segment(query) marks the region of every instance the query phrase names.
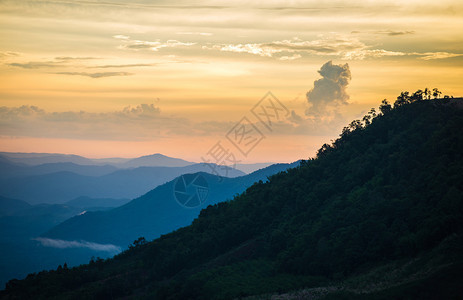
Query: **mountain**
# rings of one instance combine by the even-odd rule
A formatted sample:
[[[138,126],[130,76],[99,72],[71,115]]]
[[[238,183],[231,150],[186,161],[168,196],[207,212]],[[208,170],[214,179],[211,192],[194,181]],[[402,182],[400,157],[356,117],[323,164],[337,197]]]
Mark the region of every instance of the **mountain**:
[[[20,200],[7,198],[0,196],[0,216],[8,215],[13,214],[21,210],[24,210],[31,207],[31,205],[24,201]]]
[[[122,168],[126,168],[149,167],[183,167],[194,164],[196,163],[186,161],[181,159],[169,157],[158,153],[157,154],[149,155],[136,158],[123,163],[118,166]]]
[[[5,158],[14,163],[18,163],[28,165],[37,165],[49,163],[59,163],[68,162],[76,164],[85,165],[90,165],[94,164],[92,160],[81,156],[75,155],[62,154],[40,153],[20,153],[0,152],[0,156]]]
[[[134,158],[107,158],[91,159],[76,155],[45,153],[22,153],[0,152],[0,160],[6,160],[11,163],[30,166],[36,166],[46,164],[70,163],[76,165],[88,166],[91,165],[108,165],[120,168],[135,168],[144,166],[147,167],[157,167],[161,166],[166,167],[182,167],[194,164],[194,162],[190,162],[177,158],[169,157],[158,153]]]
[[[48,163],[37,165],[32,166],[15,164],[10,162],[0,162],[0,166],[5,167],[0,170],[0,178],[9,178],[26,177],[42,175],[55,173],[62,172],[68,172],[73,173],[78,175],[89,176],[102,176],[119,170],[115,167],[110,165],[95,166],[97,165],[80,165],[73,163],[68,162],[52,163]]]
[[[134,198],[144,194],[153,188],[186,173],[205,172],[211,173],[220,172],[221,175],[232,177],[241,176],[245,174],[238,170],[230,168],[224,168],[211,164],[196,164],[183,167],[141,167],[133,169],[128,169],[118,170],[106,175],[98,176],[87,176],[65,171],[24,177],[0,178],[0,189],[5,197],[22,199],[32,204],[43,203],[63,203],[77,197],[84,196],[95,198]]]
[[[95,208],[114,208],[123,205],[131,201],[128,199],[123,199],[101,198],[93,198],[82,196],[66,202],[65,205],[87,210],[91,209],[96,210]]]
[[[0,284],[2,285],[10,279],[14,277],[24,277],[25,274],[38,270],[56,268],[57,262],[61,263],[65,261],[71,266],[80,264],[84,262],[88,262],[92,256],[109,257],[118,252],[99,251],[82,247],[78,248],[65,247],[57,248],[44,247],[40,241],[36,240],[37,236],[63,221],[82,212],[81,208],[72,207],[67,205],[49,204],[44,204],[31,206],[23,201],[7,199],[8,204],[14,201],[14,211],[10,210],[8,215],[0,215],[0,247],[2,255],[0,255]],[[2,205],[6,202],[4,197],[0,197],[0,202]],[[11,204],[7,207],[11,208]]]
[[[258,170],[261,169],[265,168],[275,163],[256,163],[254,164],[236,164],[234,167],[239,170],[247,174],[249,174]]]
[[[6,159],[10,162],[31,166],[36,166],[44,164],[69,163],[77,165],[110,165],[114,167],[123,168],[152,167],[182,167],[194,164],[195,163],[176,158],[169,157],[158,153],[131,159],[125,158],[111,158],[91,159],[76,155],[45,153],[22,153],[0,152],[0,158]]]
[[[82,240],[99,243],[110,243],[125,247],[140,236],[149,239],[156,238],[179,228],[190,224],[204,207],[231,199],[235,194],[240,193],[255,182],[265,180],[269,176],[298,165],[299,161],[292,164],[276,164],[248,175],[234,178],[227,178],[205,173],[197,173],[184,175],[156,188],[148,193],[122,206],[109,211],[91,212],[76,216],[56,226],[41,237],[65,240]],[[201,178],[205,183],[207,195],[206,201],[202,205],[182,206],[178,201],[176,191],[178,181],[187,178],[197,178]]]
[[[10,280],[0,295],[5,299],[29,298],[40,299],[60,298],[73,299],[87,298],[198,299],[237,299],[255,295],[255,299],[281,298],[308,299],[460,299],[463,279],[463,137],[461,130],[463,126],[462,99],[418,101],[408,104],[396,103],[393,109],[385,102],[380,108],[382,114],[373,118],[373,112],[364,118],[364,122],[356,120],[344,129],[340,138],[330,145],[323,145],[316,158],[302,162],[300,166],[270,177],[268,182],[258,182],[230,201],[208,206],[191,225],[162,236],[151,243],[139,238],[129,249],[111,259],[93,261],[87,265],[30,275],[23,280]]]
[[[96,256],[105,258],[117,253],[118,246],[105,243],[91,243],[84,240],[91,240],[89,232],[95,231],[95,233],[104,235],[113,234],[117,237],[125,228],[126,239],[120,243],[123,248],[150,228],[147,223],[154,227],[157,223],[152,218],[157,216],[173,216],[181,219],[169,225],[168,230],[161,231],[165,228],[157,228],[158,232],[166,233],[179,227],[187,225],[199,214],[199,209],[188,210],[179,206],[172,197],[173,190],[168,192],[166,197],[175,203],[173,211],[177,211],[177,215],[171,211],[161,211],[159,206],[153,209],[153,205],[134,205],[138,211],[156,212],[144,219],[138,215],[134,216],[131,211],[123,210],[118,210],[119,213],[101,212],[127,203],[129,199],[119,199],[79,197],[62,204],[43,204],[33,206],[29,205],[21,210],[17,210],[7,218],[0,218],[0,246],[2,250],[2,256],[0,256],[0,285],[4,286],[7,280],[16,277],[22,277],[31,272],[54,268],[58,265],[66,262],[68,266],[73,266],[88,262],[90,258]],[[40,234],[48,231],[67,219],[75,216],[78,221],[86,220],[87,215],[91,216],[108,215],[112,218],[103,218],[110,221],[104,228],[100,221],[88,227],[85,222],[76,225],[83,227],[76,231],[88,234],[70,240],[73,228],[67,228],[69,221],[57,228],[71,229],[71,234],[65,234],[65,239],[48,239],[47,237],[37,238]],[[248,176],[247,185],[283,170],[292,165],[275,165]],[[222,189],[230,198],[235,194],[243,190],[243,179],[236,179],[236,184],[227,186],[230,190]],[[227,178],[204,174],[210,182],[224,183]],[[145,236],[147,237],[157,231],[153,230]],[[18,199],[17,203],[26,203]],[[107,231],[100,230],[109,227]],[[126,223],[131,219],[133,223]],[[181,216],[184,211],[186,215]],[[139,226],[134,228],[133,224]],[[142,226],[147,226],[141,230]],[[120,228],[124,229],[116,232]]]

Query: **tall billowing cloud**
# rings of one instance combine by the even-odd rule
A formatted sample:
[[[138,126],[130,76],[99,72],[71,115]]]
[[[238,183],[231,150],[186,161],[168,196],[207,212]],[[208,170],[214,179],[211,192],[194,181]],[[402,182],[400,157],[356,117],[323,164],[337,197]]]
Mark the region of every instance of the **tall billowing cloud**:
[[[307,115],[319,115],[325,113],[326,111],[335,109],[340,105],[347,104],[347,100],[349,99],[349,95],[347,94],[346,89],[351,79],[351,73],[348,64],[340,65],[333,64],[331,60],[324,64],[318,72],[323,78],[314,81],[314,87],[306,95],[309,106],[306,112]]]

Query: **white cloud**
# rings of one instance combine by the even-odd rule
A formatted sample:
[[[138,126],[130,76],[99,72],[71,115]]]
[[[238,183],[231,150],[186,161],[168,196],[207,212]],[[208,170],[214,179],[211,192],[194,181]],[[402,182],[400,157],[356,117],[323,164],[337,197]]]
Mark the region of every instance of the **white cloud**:
[[[300,58],[302,54],[329,56],[340,56],[357,51],[361,51],[367,48],[365,44],[356,39],[344,37],[338,35],[334,35],[319,39],[310,41],[305,41],[295,37],[288,40],[275,41],[267,43],[231,44],[214,45],[210,47],[204,46],[203,49],[212,49],[229,52],[246,53],[257,55],[264,57],[272,57],[276,54],[284,54],[278,58],[284,60]]]
[[[128,36],[120,35],[115,35],[113,37],[122,41],[124,43],[119,46],[120,50],[121,49],[141,50],[146,49],[154,51],[158,51],[163,48],[174,48],[178,47],[191,46],[197,44],[192,42],[183,42],[176,40],[168,40],[163,42],[159,39],[152,41],[148,41],[132,39]]]
[[[69,248],[84,248],[96,251],[110,252],[116,254],[121,252],[122,250],[120,247],[112,244],[102,244],[85,241],[84,240],[78,241],[69,241],[56,239],[44,238],[39,237],[34,239],[41,243],[42,246],[62,249]]]
[[[298,59],[302,57],[300,54],[294,54],[291,56],[283,56],[278,59],[282,60],[294,60]]]
[[[301,58],[303,54],[307,55],[324,56],[335,56],[345,60],[363,60],[369,58],[378,59],[376,58],[407,56],[417,56],[422,60],[441,59],[460,56],[463,54],[443,52],[429,52],[425,53],[393,51],[384,49],[374,49],[356,38],[335,34],[309,41],[305,41],[295,37],[291,39],[264,43],[232,44],[224,44],[208,46],[203,46],[202,49],[217,50],[227,52],[244,53],[262,56],[263,57],[275,57],[281,60],[291,60]],[[411,34],[414,32],[408,31],[377,31],[376,34],[394,35],[400,35]]]
[[[403,52],[390,51],[382,49],[375,49],[373,50],[363,49],[361,50],[354,51],[350,52],[347,52],[342,55],[342,59],[349,60],[362,60],[366,58],[378,58],[385,57],[400,56],[404,56],[408,54]]]

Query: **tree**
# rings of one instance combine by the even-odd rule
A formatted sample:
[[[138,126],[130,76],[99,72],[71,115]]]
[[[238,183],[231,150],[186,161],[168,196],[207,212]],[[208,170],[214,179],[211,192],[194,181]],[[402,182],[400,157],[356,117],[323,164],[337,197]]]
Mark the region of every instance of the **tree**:
[[[410,102],[413,102],[423,100],[424,91],[420,89],[418,90],[411,95],[413,96],[410,96]]]
[[[358,129],[362,129],[363,128],[362,123],[360,120],[353,120],[349,125],[349,126],[352,132],[353,131],[354,131]]]
[[[404,91],[406,92],[401,92],[401,93],[397,98],[397,99],[394,104],[394,108],[395,107],[401,106],[405,104],[410,103],[410,96],[408,91]]]
[[[132,245],[129,245],[129,249],[131,249],[139,247],[143,245],[147,244],[147,242],[145,238],[143,237],[139,237],[138,239],[134,241]]]
[[[425,88],[424,93],[423,91],[424,97],[425,99],[430,100],[431,96],[431,90],[427,88]]]
[[[365,115],[362,119],[363,123],[364,121],[364,126],[367,126],[371,124],[371,122],[372,116],[369,114]]]
[[[330,145],[326,143],[318,150],[317,155],[317,157],[319,157],[329,152],[329,151],[333,149],[334,148]]]
[[[384,99],[379,107],[380,110],[383,115],[391,111],[392,109],[392,107],[386,99]]]
[[[433,91],[432,96],[433,94],[434,99],[436,99],[443,93],[440,91],[436,88],[434,88]]]

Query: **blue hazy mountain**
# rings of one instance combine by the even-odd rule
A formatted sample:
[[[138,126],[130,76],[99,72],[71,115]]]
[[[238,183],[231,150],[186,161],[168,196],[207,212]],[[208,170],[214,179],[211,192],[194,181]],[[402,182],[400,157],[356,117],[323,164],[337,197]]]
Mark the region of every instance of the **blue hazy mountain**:
[[[137,238],[142,236],[149,240],[158,237],[162,234],[168,233],[181,227],[189,225],[199,214],[202,209],[209,205],[225,201],[242,192],[254,183],[260,180],[266,180],[268,176],[298,165],[298,161],[291,164],[276,164],[244,176],[233,178],[226,178],[202,172],[188,176],[201,176],[207,183],[207,200],[201,205],[193,207],[185,207],[179,204],[175,194],[175,185],[180,178],[175,179],[158,187],[144,195],[120,207],[108,211],[98,212],[88,212],[65,221],[47,232],[43,237],[66,240],[84,240],[92,242],[116,244],[125,247]]]
[[[95,163],[90,159],[76,155],[61,154],[49,153],[20,153],[0,152],[0,156],[5,158],[14,163],[18,163],[28,165],[38,165],[48,163],[56,163],[69,162],[82,165],[92,165]]]
[[[116,171],[119,169],[110,165],[81,165],[69,162],[47,163],[39,165],[31,166],[9,162],[10,161],[0,161],[2,168],[0,171],[0,178],[13,178],[34,176],[50,174],[60,172],[70,172],[78,175],[89,176],[102,176]]]
[[[98,247],[74,247],[79,243],[94,245],[86,241],[106,240],[110,239],[92,238],[90,232],[95,231],[95,236],[110,234],[120,243],[122,249],[135,239],[143,235],[149,237],[168,232],[190,223],[204,206],[192,209],[186,209],[180,206],[173,197],[172,185],[176,179],[123,206],[111,210],[110,206],[115,207],[120,204],[125,204],[128,199],[118,199],[79,197],[62,204],[43,204],[31,206],[24,201],[0,197],[0,203],[4,203],[11,213],[7,216],[0,217],[0,247],[2,251],[0,258],[0,287],[9,279],[23,277],[27,274],[45,269],[54,269],[60,264],[66,262],[69,267],[88,262],[91,257],[107,258],[117,253],[114,246],[105,242],[94,244]],[[288,164],[274,165],[245,176],[234,178],[223,178],[205,173],[201,173],[210,185],[211,192],[205,205],[225,200],[240,192],[247,186],[258,180],[264,180],[269,176],[297,164]],[[57,226],[53,237],[54,247],[44,247],[43,241],[35,240],[39,235]],[[160,226],[151,230],[147,226]],[[217,197],[219,191],[224,196]],[[56,245],[62,245],[62,248],[56,248]],[[66,238],[58,238],[62,234]],[[122,233],[124,238],[119,240]],[[44,235],[43,239],[51,236]]]
[[[31,206],[30,204],[24,201],[16,199],[12,199],[0,196],[0,216],[9,215],[16,213],[16,212],[30,208]]]
[[[42,153],[20,153],[0,152],[0,157],[6,159],[12,163],[14,163],[31,166],[36,166],[44,164],[69,163],[80,165],[111,165],[120,168],[135,168],[143,166],[183,167],[194,164],[194,162],[189,162],[182,159],[170,157],[157,153],[155,154],[143,156],[135,158],[113,158],[91,159],[77,155]]]
[[[44,269],[56,268],[57,264],[65,262],[69,265],[77,265],[89,261],[92,256],[107,257],[115,254],[115,252],[101,251],[96,251],[95,249],[66,247],[66,245],[60,248],[56,248],[44,247],[40,242],[35,239],[38,235],[69,218],[83,212],[81,208],[58,204],[50,204],[30,205],[23,201],[0,197],[0,206],[2,212],[8,211],[8,215],[0,214],[0,247],[1,251],[0,260],[0,285],[3,286],[6,281],[14,277],[22,277],[26,274]],[[93,208],[85,208],[90,211]]]
[[[85,210],[104,210],[104,208],[113,208],[118,207],[130,202],[130,199],[125,198],[125,199],[102,198],[92,198],[84,196],[81,196],[66,202],[65,205],[78,208]]]
[[[224,168],[209,164],[195,164],[183,167],[141,167],[133,169],[128,169],[118,170],[106,175],[98,176],[86,176],[67,171],[58,172],[41,175],[23,177],[3,178],[0,179],[0,188],[2,195],[6,197],[22,199],[32,204],[43,203],[63,203],[80,196],[85,196],[93,198],[134,198],[144,194],[157,186],[173,179],[183,174],[199,172],[207,172],[212,173],[216,172],[231,177],[243,176],[245,173],[232,168]]]
[[[195,164],[194,162],[189,162],[181,159],[169,157],[158,153],[156,154],[148,155],[132,159],[128,161],[118,165],[119,167],[124,168],[135,168],[144,166],[147,167],[183,167]]]
[[[243,173],[249,174],[258,170],[265,168],[274,164],[275,163],[255,163],[253,164],[236,164],[234,167],[239,170],[245,172]]]

